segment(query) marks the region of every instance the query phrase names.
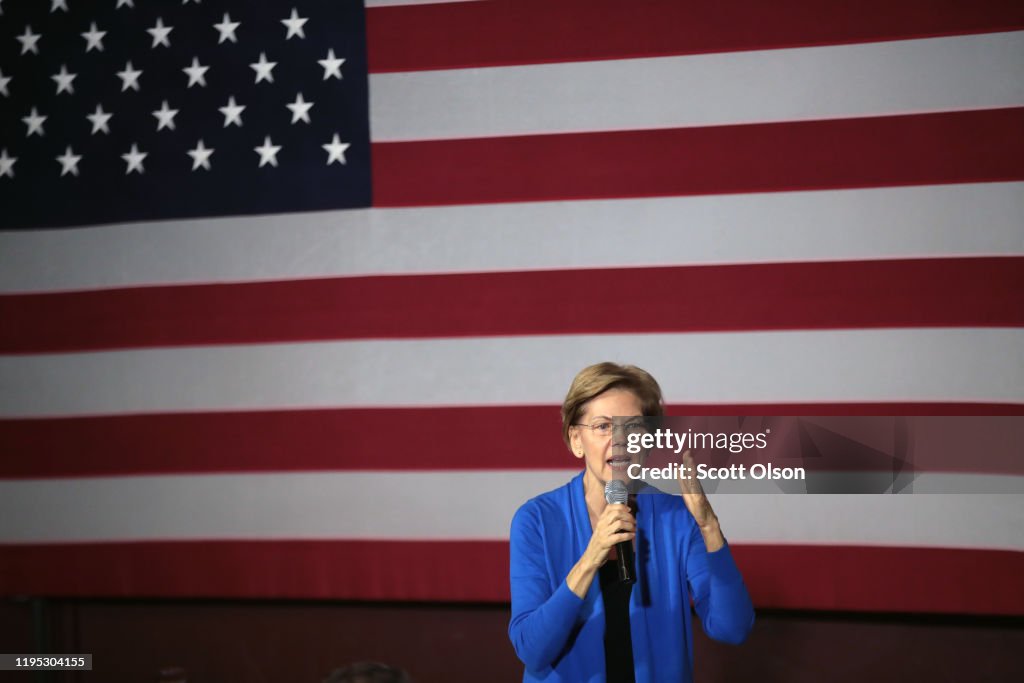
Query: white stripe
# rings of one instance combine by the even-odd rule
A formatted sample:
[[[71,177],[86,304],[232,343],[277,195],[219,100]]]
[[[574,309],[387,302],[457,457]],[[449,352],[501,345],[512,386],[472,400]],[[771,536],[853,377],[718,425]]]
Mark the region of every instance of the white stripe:
[[[560,404],[571,380],[581,367],[604,360],[636,363],[655,374],[669,402],[730,403],[905,401],[1001,401],[1024,403],[1024,328],[844,330],[676,334],[539,336],[409,340],[370,340],[207,347],[187,347],[0,357],[0,416],[46,416],[305,407],[542,404]]]
[[[1024,254],[1024,182],[616,200],[549,202],[398,209],[379,209],[132,224],[63,230],[0,232],[0,293],[37,292],[164,284],[253,281],[346,276],[636,266],[686,265]]]
[[[497,471],[493,472],[399,473],[343,472],[206,475],[179,475],[0,482],[0,543],[32,542],[229,539],[506,539],[513,512],[528,498],[566,483],[575,471]],[[807,543],[1024,549],[1024,506],[1020,495],[716,495],[711,498],[731,543]]]
[[[717,125],[871,116],[1024,105],[1024,31],[1012,32],[834,46],[719,53],[687,56],[375,74],[370,75],[371,134],[374,142]]]

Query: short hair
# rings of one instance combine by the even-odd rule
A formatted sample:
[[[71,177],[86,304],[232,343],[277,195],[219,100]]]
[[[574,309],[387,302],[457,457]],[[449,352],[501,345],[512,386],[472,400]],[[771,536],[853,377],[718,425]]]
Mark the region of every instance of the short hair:
[[[571,451],[569,432],[572,425],[576,423],[590,401],[608,390],[616,388],[629,390],[639,398],[644,416],[662,416],[664,412],[663,398],[660,386],[651,374],[641,368],[631,365],[622,365],[610,362],[603,362],[586,367],[578,373],[572,382],[561,409],[563,441]]]
[[[334,670],[323,683],[411,683],[411,679],[404,670],[377,662],[357,662],[348,666]]]

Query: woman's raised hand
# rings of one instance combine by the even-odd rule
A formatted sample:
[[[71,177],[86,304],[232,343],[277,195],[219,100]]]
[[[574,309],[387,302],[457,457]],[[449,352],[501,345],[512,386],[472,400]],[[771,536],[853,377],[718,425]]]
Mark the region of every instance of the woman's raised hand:
[[[684,472],[689,472],[689,478],[679,478],[680,488],[685,504],[697,523],[709,552],[713,552],[724,546],[724,540],[717,517],[696,475],[696,465],[691,453],[688,449],[683,456]]]

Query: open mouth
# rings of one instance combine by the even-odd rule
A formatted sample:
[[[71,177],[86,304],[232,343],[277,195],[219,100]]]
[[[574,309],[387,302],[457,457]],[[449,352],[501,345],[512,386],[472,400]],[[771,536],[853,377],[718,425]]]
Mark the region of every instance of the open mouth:
[[[607,459],[606,461],[613,470],[626,470],[631,463],[632,465],[632,458],[626,454],[621,456],[613,456]]]

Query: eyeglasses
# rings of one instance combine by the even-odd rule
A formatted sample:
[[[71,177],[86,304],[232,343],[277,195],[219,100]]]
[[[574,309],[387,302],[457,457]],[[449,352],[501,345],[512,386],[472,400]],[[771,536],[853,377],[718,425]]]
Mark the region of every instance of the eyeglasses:
[[[602,419],[589,424],[579,423],[574,423],[573,426],[584,427],[590,429],[594,435],[601,437],[610,437],[614,431],[624,431],[627,435],[644,433],[648,430],[646,424],[641,420],[636,419],[625,422],[616,422]]]

